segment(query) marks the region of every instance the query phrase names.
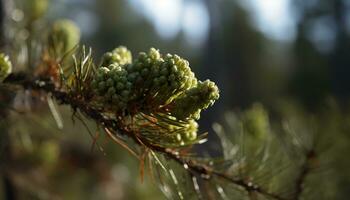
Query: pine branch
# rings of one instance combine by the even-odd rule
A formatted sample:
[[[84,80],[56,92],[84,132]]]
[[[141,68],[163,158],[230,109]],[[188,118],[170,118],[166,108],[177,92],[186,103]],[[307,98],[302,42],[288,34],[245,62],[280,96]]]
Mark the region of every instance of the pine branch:
[[[5,84],[21,86],[25,89],[36,90],[40,90],[52,95],[60,104],[70,105],[75,112],[79,111],[87,117],[92,119],[103,127],[113,131],[115,133],[127,136],[133,140],[137,144],[143,147],[145,147],[155,152],[161,153],[188,169],[191,174],[196,174],[211,180],[212,177],[216,177],[229,182],[245,190],[248,194],[253,193],[258,193],[267,197],[279,200],[286,200],[288,199],[276,194],[272,193],[266,190],[261,186],[246,180],[233,178],[226,174],[216,170],[211,166],[203,162],[183,156],[180,152],[172,148],[168,148],[150,143],[150,142],[142,137],[138,137],[138,134],[135,133],[123,124],[117,120],[104,118],[100,111],[90,106],[85,99],[90,97],[84,97],[63,91],[56,87],[54,83],[47,77],[40,77],[32,78],[28,75],[24,73],[13,73],[8,76],[4,82]],[[297,186],[301,185],[308,172],[308,168],[301,174]],[[302,190],[300,188],[296,194],[295,198],[298,197]]]
[[[307,177],[310,173],[313,168],[314,168],[313,164],[314,164],[316,160],[317,163],[317,156],[316,152],[312,149],[305,153],[305,160],[302,165],[301,168],[301,170],[298,177],[297,178],[295,184],[295,191],[294,195],[292,199],[298,200],[300,199],[305,187],[305,182]]]

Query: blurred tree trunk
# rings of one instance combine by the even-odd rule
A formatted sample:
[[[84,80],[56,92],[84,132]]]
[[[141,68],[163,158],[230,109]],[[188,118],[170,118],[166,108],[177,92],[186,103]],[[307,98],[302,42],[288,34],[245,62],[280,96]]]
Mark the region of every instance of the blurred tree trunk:
[[[204,46],[202,63],[198,75],[200,79],[207,78],[217,83],[217,84],[220,89],[220,100],[215,103],[214,107],[208,110],[205,116],[202,116],[200,120],[201,130],[209,132],[208,139],[211,143],[208,143],[209,147],[202,147],[206,152],[210,152],[212,155],[216,155],[221,150],[216,147],[218,145],[214,145],[216,149],[210,144],[216,144],[218,143],[216,135],[212,133],[212,123],[216,121],[220,120],[220,114],[224,108],[225,103],[223,101],[225,93],[222,91],[227,91],[225,77],[227,77],[224,70],[223,53],[223,49],[220,45],[221,37],[220,14],[220,10],[219,5],[220,1],[204,0],[203,1],[208,11],[209,19],[209,29],[208,33],[207,40]]]
[[[309,108],[317,108],[329,94],[334,95],[345,102],[349,100],[350,96],[350,81],[349,77],[350,71],[350,40],[347,28],[346,16],[349,11],[345,4],[345,0],[331,0],[323,1],[319,0],[310,6],[306,1],[295,1],[296,13],[300,15],[297,30],[297,37],[294,46],[294,51],[296,58],[295,72],[291,80],[290,86],[293,94],[298,98]],[[317,46],[310,36],[310,31],[315,31],[313,25],[321,20],[328,18],[331,24],[324,24],[326,31],[332,31],[335,37],[333,46],[330,52],[323,52],[317,49]]]
[[[203,0],[208,10],[210,20],[208,38],[206,42],[202,67],[204,68],[199,75],[200,79],[206,77],[211,79],[217,83],[220,89],[220,98],[201,120],[201,127],[204,130],[211,130],[211,126],[213,122],[222,120],[224,116],[221,114],[237,107],[248,107],[252,102],[260,100],[262,87],[268,80],[261,81],[264,77],[260,72],[264,70],[261,58],[263,54],[263,46],[265,39],[262,34],[255,30],[254,26],[251,24],[248,11],[235,1],[224,0],[220,1]],[[212,142],[215,136],[212,133],[209,138]]]
[[[335,48],[330,60],[331,66],[330,66],[332,74],[332,84],[333,90],[337,96],[339,96],[341,100],[349,100],[350,96],[350,81],[349,77],[350,71],[350,39],[346,29],[347,25],[346,20],[346,15],[348,11],[346,9],[345,2],[342,0],[333,0],[333,8],[334,16],[336,27],[336,35]]]

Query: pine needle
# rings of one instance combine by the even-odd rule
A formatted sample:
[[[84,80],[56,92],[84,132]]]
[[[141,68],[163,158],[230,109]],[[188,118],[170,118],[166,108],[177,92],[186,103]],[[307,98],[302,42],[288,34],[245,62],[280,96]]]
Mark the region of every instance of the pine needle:
[[[116,137],[108,128],[104,128],[104,129],[107,134],[107,136],[109,136],[112,140],[113,141],[125,148],[130,154],[134,156],[139,160],[140,160],[139,156],[126,144]]]

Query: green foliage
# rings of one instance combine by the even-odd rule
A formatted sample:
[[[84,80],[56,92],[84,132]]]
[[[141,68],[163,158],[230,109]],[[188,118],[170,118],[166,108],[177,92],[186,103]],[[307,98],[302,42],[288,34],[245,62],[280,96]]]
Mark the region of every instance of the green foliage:
[[[159,186],[168,199],[255,199],[259,200],[276,199],[286,200],[303,199],[336,199],[335,187],[337,182],[333,169],[329,167],[329,160],[334,158],[333,153],[329,152],[325,154],[321,153],[323,146],[315,141],[314,132],[320,128],[327,128],[331,123],[323,123],[328,119],[317,118],[317,120],[310,118],[309,114],[297,111],[298,107],[294,105],[284,105],[279,112],[283,120],[270,121],[268,111],[260,104],[256,103],[249,110],[239,113],[230,112],[226,113],[224,122],[214,124],[213,128],[220,138],[224,156],[218,158],[208,157],[196,157],[183,154],[181,158],[190,160],[191,165],[170,161],[162,154],[152,153],[149,159],[153,160],[151,168]],[[211,172],[197,174],[193,168],[195,162]],[[318,184],[322,178],[328,179],[327,183]],[[327,135],[318,135],[319,139]]]

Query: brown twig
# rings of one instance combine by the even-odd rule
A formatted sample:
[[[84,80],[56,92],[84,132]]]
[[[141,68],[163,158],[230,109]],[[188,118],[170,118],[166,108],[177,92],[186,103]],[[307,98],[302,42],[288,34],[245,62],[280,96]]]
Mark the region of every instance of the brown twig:
[[[142,146],[146,146],[150,150],[162,153],[171,159],[183,166],[187,166],[187,169],[191,171],[191,173],[195,173],[207,179],[209,179],[214,176],[230,182],[244,189],[248,194],[253,192],[255,193],[259,193],[267,197],[279,200],[286,200],[288,199],[276,194],[272,193],[253,183],[242,179],[235,179],[224,173],[217,171],[205,163],[199,162],[196,160],[183,156],[175,149],[167,148],[155,145],[149,142],[145,139],[138,136],[127,128],[117,120],[107,119],[97,110],[89,105],[84,97],[80,95],[74,95],[58,89],[55,86],[48,78],[37,78],[31,79],[25,74],[20,73],[16,74],[12,74],[3,82],[14,85],[19,85],[26,89],[41,90],[51,94],[60,103],[70,105],[74,111],[78,111],[78,110],[86,116],[94,120],[104,127],[108,130],[123,135],[125,135],[132,139],[136,143]],[[107,132],[110,136],[109,132]]]

